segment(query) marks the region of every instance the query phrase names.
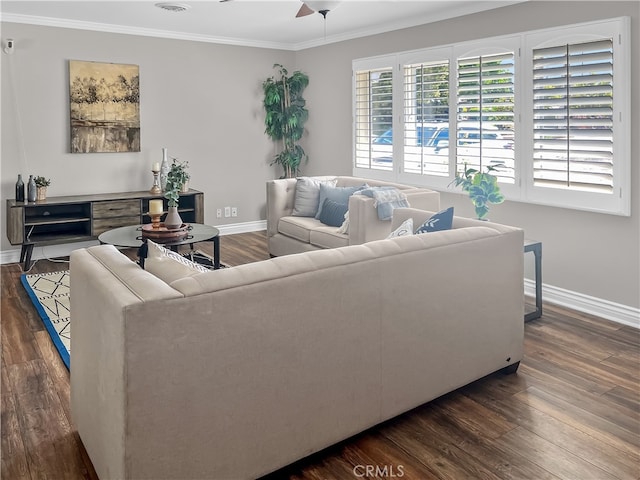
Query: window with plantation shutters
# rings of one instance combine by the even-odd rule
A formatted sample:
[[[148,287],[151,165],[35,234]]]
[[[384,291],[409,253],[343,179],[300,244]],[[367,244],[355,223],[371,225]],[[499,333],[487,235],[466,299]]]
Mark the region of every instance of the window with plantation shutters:
[[[485,172],[493,166],[501,191],[507,200],[620,215],[630,216],[631,180],[631,74],[630,17],[598,21],[506,35],[357,60],[353,62],[354,175],[448,191],[458,174],[467,166]]]
[[[426,175],[449,176],[449,160],[448,149],[449,131],[448,127],[449,117],[449,61],[436,61],[432,62],[404,65],[404,105],[403,109],[404,125],[404,143],[403,148],[405,172]]]
[[[393,170],[393,142],[392,133],[393,121],[392,68],[383,68],[355,71],[354,76],[355,111],[355,167],[362,168],[384,170]]]
[[[514,118],[515,95],[514,90],[515,79],[514,60],[514,52],[499,53],[459,58],[457,62],[457,100],[456,123],[456,166],[458,172],[464,171],[465,165],[483,171],[489,166],[498,167],[495,173],[500,182],[514,183],[515,175],[514,132],[515,127]]]
[[[612,193],[614,188],[613,179],[614,144],[613,139],[613,39],[533,49],[533,167],[534,185],[538,186],[598,191]]]

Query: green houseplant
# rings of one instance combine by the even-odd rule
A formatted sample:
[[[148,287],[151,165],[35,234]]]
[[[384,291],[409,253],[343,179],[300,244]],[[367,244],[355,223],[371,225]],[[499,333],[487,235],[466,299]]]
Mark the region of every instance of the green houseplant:
[[[471,200],[474,206],[477,217],[481,220],[485,220],[489,210],[489,204],[499,204],[504,202],[504,197],[500,190],[496,176],[491,173],[494,172],[504,165],[488,165],[485,173],[473,168],[469,168],[465,162],[463,172],[458,173],[452,183],[455,186],[461,186],[462,190],[468,193]]]
[[[168,199],[168,207],[177,207],[179,203],[179,198],[180,194],[183,190],[184,186],[190,179],[190,175],[187,170],[188,166],[188,162],[179,162],[177,158],[173,158],[170,169],[167,175],[167,179],[164,196]]]
[[[308,161],[308,157],[303,149],[298,143],[304,133],[304,125],[308,118],[308,111],[305,107],[306,102],[302,95],[309,82],[308,76],[300,71],[294,71],[290,77],[287,70],[281,64],[274,64],[274,68],[278,68],[278,75],[269,78],[263,82],[264,99],[263,104],[266,112],[265,121],[265,132],[276,144],[281,146],[281,150],[276,154],[272,163],[281,165],[284,170],[283,178],[290,178],[296,176],[303,161]]]
[[[182,220],[177,209],[179,202],[180,194],[183,189],[184,184],[191,178],[187,170],[188,166],[188,162],[180,162],[175,158],[173,158],[172,164],[168,173],[164,196],[168,201],[168,211],[164,223],[166,228],[171,229],[175,229],[182,226]]]
[[[47,188],[51,184],[51,180],[46,178],[42,176],[35,176],[34,181],[36,185],[36,200],[46,200]]]

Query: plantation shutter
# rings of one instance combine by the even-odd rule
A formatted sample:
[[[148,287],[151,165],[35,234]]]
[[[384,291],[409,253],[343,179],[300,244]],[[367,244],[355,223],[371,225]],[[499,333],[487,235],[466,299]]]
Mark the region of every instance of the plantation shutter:
[[[457,79],[456,167],[458,172],[463,171],[465,162],[468,166],[484,171],[488,165],[503,165],[496,174],[501,182],[515,183],[514,122],[514,107],[515,103],[514,86],[514,52],[506,52],[487,55],[458,58]]]
[[[371,168],[385,170],[392,170],[393,140],[391,135],[393,118],[392,109],[392,67],[360,71],[355,72],[355,160],[357,168]]]
[[[584,43],[563,45],[533,50],[534,180],[534,186],[552,187],[613,193],[613,42],[609,39]]]
[[[448,140],[449,102],[449,61],[439,61],[435,62],[404,65],[404,172],[443,176],[449,176]]]

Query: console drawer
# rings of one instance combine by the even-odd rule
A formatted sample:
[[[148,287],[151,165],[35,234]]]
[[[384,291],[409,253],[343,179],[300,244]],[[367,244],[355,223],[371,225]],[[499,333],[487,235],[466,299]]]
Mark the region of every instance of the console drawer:
[[[92,224],[93,232],[93,236],[97,236],[104,232],[112,229],[121,227],[125,226],[136,225],[140,224],[140,216],[127,216],[125,217],[115,217],[99,219],[94,218]]]
[[[99,202],[93,202],[93,218],[96,219],[103,218],[140,216],[141,209],[139,200],[134,199],[130,200],[107,201]],[[133,222],[133,224],[139,223],[139,219],[137,222]]]

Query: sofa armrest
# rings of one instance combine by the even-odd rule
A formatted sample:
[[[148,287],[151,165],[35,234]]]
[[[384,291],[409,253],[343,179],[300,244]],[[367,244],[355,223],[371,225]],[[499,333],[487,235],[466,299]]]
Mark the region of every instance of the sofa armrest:
[[[294,205],[295,195],[295,191],[297,180],[293,178],[269,180],[266,185],[267,209],[267,236],[272,237],[277,233],[278,223],[281,217],[291,215]]]
[[[374,199],[363,195],[352,195],[349,200],[349,244],[352,245],[362,244],[367,242],[386,238],[392,230],[392,222],[379,220]],[[405,192],[409,204],[413,207],[421,209],[426,209],[438,211],[440,206],[440,196],[439,192],[423,189],[418,189]]]
[[[440,194],[439,192],[426,189],[418,189],[416,190],[412,190],[405,192],[410,208],[435,211],[436,212],[440,210]]]
[[[438,210],[425,210],[413,208],[398,208],[393,211],[393,217],[391,223],[391,230],[396,229],[407,219],[412,218],[414,225],[414,231],[423,223],[433,215]],[[470,227],[488,227],[503,233],[521,230],[519,228],[487,221],[455,216],[454,215],[452,228],[455,229]]]

